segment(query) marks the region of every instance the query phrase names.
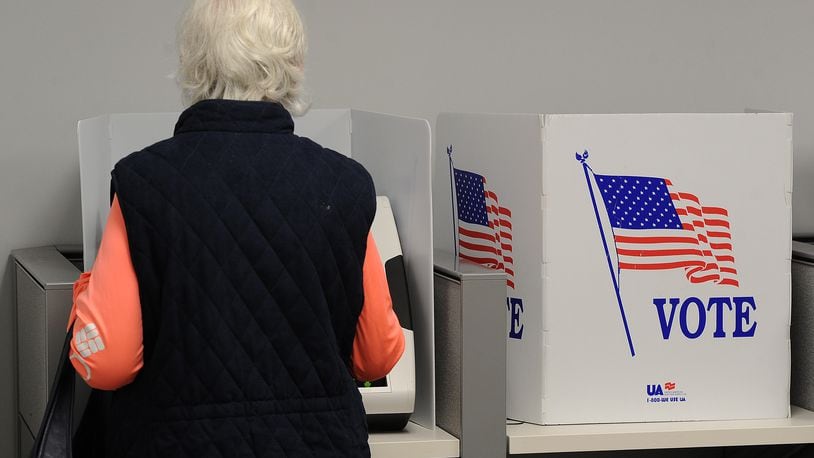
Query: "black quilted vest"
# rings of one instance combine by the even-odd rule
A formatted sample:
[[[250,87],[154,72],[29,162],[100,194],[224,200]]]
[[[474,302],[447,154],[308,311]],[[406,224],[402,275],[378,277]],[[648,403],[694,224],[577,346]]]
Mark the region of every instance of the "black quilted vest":
[[[349,369],[352,344],[363,301],[362,268],[368,234],[375,211],[375,193],[370,175],[357,162],[293,134],[293,121],[285,109],[274,103],[210,100],[197,103],[181,114],[173,137],[120,160],[113,172],[113,189],[120,199],[141,296],[144,337],[144,366],[133,383],[115,392],[110,403],[106,440],[107,456],[146,457],[172,457],[369,456],[364,408]]]

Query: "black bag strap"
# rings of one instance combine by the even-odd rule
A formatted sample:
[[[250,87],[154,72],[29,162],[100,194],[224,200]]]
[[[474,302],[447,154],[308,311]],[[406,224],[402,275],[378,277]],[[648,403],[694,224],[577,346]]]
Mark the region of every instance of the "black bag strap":
[[[73,336],[73,323],[67,333],[60,357],[60,360],[46,408],[32,452],[32,458],[72,458],[72,440],[75,376],[75,372],[69,360],[70,350],[70,343]]]

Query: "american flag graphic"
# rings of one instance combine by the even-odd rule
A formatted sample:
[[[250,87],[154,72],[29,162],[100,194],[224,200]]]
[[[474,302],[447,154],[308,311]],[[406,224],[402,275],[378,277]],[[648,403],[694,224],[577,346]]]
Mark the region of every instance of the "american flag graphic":
[[[712,282],[722,285],[738,286],[728,211],[724,208],[703,205],[696,195],[675,190],[670,179],[648,177],[595,175],[595,179],[610,220],[617,254],[619,270],[652,270],[683,269],[688,280],[692,283]]]
[[[475,173],[458,169],[454,169],[457,210],[459,257],[488,267],[503,270],[507,275],[507,286],[515,289],[512,247],[512,233],[511,212],[508,208],[500,206],[497,194],[488,188],[484,177]]]

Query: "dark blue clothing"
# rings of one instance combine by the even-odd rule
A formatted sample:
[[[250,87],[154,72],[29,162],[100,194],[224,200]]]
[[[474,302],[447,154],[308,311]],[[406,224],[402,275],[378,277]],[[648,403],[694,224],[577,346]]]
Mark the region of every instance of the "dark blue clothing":
[[[134,382],[113,393],[107,413],[106,456],[171,457],[369,456],[364,408],[349,368],[353,339],[363,300],[362,269],[368,235],[375,211],[375,193],[370,175],[355,161],[293,134],[293,121],[285,109],[275,103],[210,100],[197,103],[181,115],[173,137],[120,160],[113,172],[112,187],[121,205],[140,291],[144,336],[144,366]]]

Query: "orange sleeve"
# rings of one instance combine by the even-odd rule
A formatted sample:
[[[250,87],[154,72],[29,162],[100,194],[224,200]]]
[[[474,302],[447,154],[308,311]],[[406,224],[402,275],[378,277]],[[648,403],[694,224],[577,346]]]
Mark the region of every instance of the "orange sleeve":
[[[114,390],[132,382],[143,365],[143,352],[141,310],[137,280],[131,260],[125,225],[118,200],[115,196],[96,260],[90,273],[83,273],[74,285],[74,302],[69,323],[74,322],[74,337],[71,342],[71,361],[75,369],[91,387],[104,390]]]
[[[367,241],[367,249],[363,269],[364,304],[358,320],[352,352],[352,373],[359,381],[373,381],[383,377],[389,373],[401,357],[405,348],[404,335],[397,317],[393,309],[385,272],[373,237],[369,233]]]

